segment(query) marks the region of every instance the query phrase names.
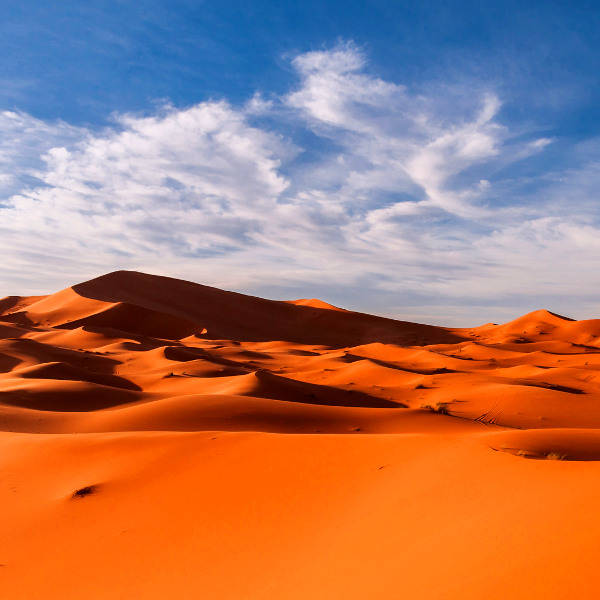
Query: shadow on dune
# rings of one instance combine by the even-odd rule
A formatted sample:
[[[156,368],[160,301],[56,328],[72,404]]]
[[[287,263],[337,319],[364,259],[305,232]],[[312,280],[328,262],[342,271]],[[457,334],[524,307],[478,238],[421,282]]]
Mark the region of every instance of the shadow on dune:
[[[0,323],[0,340],[6,340],[17,339],[22,337],[27,334],[31,333],[32,328],[27,329],[6,324]],[[0,317],[0,322],[2,319],[2,317]]]
[[[341,359],[342,360],[349,363],[367,360],[379,366],[404,372],[422,375],[433,375],[453,373],[458,373],[459,371],[443,367],[435,368],[420,368],[403,366],[398,364],[371,357],[364,357],[347,352]]]
[[[581,389],[577,388],[563,385],[538,381],[534,381],[521,379],[516,379],[511,382],[511,384],[532,387],[536,387],[544,389],[578,395],[586,393]]]
[[[118,406],[139,401],[143,396],[139,392],[84,382],[72,382],[79,384],[85,383],[87,385],[78,385],[74,390],[67,387],[49,389],[39,384],[39,380],[35,380],[31,388],[4,391],[0,392],[0,403],[8,405],[41,411],[58,412],[89,412]]]
[[[37,324],[29,318],[23,310],[18,312],[12,313],[5,315],[0,315],[0,321],[13,324],[19,326],[27,328],[30,330],[35,328]]]
[[[520,457],[530,459],[561,461],[600,461],[600,430],[564,429],[547,429],[545,430],[527,430],[519,432],[507,432],[497,433],[489,436],[490,447],[494,450],[508,453]]]
[[[424,345],[436,343],[456,343],[464,339],[448,329],[432,326],[406,322],[361,313],[303,306],[226,291],[186,281],[130,271],[117,271],[74,286],[72,290],[82,297],[117,304],[101,313],[70,323],[70,326],[91,325],[114,328],[167,339],[176,339],[206,330],[202,337],[206,339],[228,339],[246,341],[282,341],[338,347],[376,342],[410,345]]]
[[[120,364],[117,360],[101,355],[91,351],[77,350],[50,345],[26,338],[11,340],[13,346],[17,349],[19,354],[23,355],[35,360],[38,363],[62,362],[76,367],[86,369],[98,373],[106,373],[111,374],[115,368]]]
[[[92,383],[104,386],[136,391],[143,391],[138,385],[123,377],[108,373],[100,373],[82,368],[78,368],[68,364],[59,362],[53,362],[49,363],[44,363],[16,372],[21,377],[27,379],[44,379],[70,381],[76,381]]]
[[[94,314],[62,324],[60,328],[75,329],[82,326],[95,328],[98,332],[108,329],[144,336],[146,338],[171,339],[179,339],[190,335],[198,331],[198,325],[190,320],[174,316],[168,313],[147,308],[142,305],[126,302],[120,302]]]
[[[257,380],[257,386],[250,394],[255,397],[307,404],[361,408],[405,408],[405,404],[373,396],[366,393],[300,381],[273,374],[266,371],[257,371],[255,375]]]
[[[8,296],[0,299],[0,313],[6,312],[15,306],[18,302],[20,298],[19,296]]]
[[[0,352],[0,373],[7,373],[11,371],[21,363],[20,359],[14,357]]]

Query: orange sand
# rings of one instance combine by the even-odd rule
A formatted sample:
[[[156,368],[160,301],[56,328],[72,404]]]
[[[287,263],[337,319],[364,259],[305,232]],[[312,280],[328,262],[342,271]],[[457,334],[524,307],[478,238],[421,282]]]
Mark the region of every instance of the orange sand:
[[[463,329],[433,327],[346,311],[317,300],[269,301],[182,281],[131,272],[116,272],[45,297],[10,297],[0,300],[0,593],[2,599],[159,599],[170,598],[259,599],[412,598],[416,599],[597,598],[600,585],[597,563],[600,524],[600,320],[574,321],[540,310],[505,324]]]

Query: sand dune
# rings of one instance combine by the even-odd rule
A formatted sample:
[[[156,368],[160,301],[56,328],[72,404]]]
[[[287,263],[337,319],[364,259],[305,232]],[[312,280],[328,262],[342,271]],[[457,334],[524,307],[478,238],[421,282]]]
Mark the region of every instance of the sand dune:
[[[0,508],[0,577],[3,598],[285,598],[596,598],[597,502],[600,459],[600,320],[575,321],[541,309],[504,324],[455,329],[411,323],[344,310],[317,299],[271,301],[168,278],[122,270],[49,295],[0,299]]]

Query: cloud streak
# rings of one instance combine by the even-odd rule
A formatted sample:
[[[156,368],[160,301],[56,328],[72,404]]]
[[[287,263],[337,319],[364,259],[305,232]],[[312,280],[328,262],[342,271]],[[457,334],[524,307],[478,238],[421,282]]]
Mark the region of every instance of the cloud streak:
[[[590,182],[599,179],[595,162],[583,159],[578,169],[565,170],[563,180],[540,170],[533,190],[509,168],[551,148],[555,140],[511,130],[500,118],[501,102],[492,90],[476,98],[466,90],[422,95],[372,74],[364,54],[350,43],[298,56],[291,62],[299,78],[296,87],[280,97],[266,100],[259,93],[240,108],[224,102],[204,102],[184,109],[167,105],[151,116],[118,115],[109,129],[93,131],[63,123],[47,123],[22,113],[0,113],[0,242],[2,291],[8,293],[50,290],[115,268],[131,268],[189,278],[213,285],[268,295],[321,295],[349,307],[438,322],[469,323],[517,314],[545,296],[557,311],[569,300],[572,311],[593,311],[590,296],[600,282],[591,259],[598,250],[598,225],[589,196]],[[571,193],[567,211],[563,194]],[[569,266],[577,259],[578,271]]]

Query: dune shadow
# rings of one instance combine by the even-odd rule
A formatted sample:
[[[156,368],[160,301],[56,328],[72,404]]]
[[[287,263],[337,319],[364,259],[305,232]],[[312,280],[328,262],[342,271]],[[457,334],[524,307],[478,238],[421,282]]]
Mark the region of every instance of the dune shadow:
[[[21,360],[12,356],[0,352],[0,373],[7,373],[11,371],[21,363]]]
[[[35,379],[73,381],[87,382],[104,386],[135,391],[142,391],[141,387],[125,378],[111,373],[100,373],[82,368],[78,368],[65,363],[53,362],[51,363],[45,363],[32,368],[20,374],[21,377],[27,379]]]
[[[527,380],[514,380],[510,383],[513,385],[517,385],[531,387],[535,387],[572,394],[580,395],[581,394],[585,394],[585,391],[578,388],[557,384]]]
[[[20,312],[13,313],[6,315],[0,315],[0,321],[2,321],[24,327],[31,328],[38,325],[26,316],[25,312],[20,311]]]
[[[102,386],[95,386],[80,392],[76,392],[65,390],[44,390],[24,389],[5,391],[0,391],[0,403],[11,406],[47,412],[73,412],[78,413],[89,412],[136,402],[142,399],[142,395],[138,392],[116,388],[110,388]]]
[[[332,406],[340,406],[360,408],[406,408],[405,404],[378,397],[362,392],[306,382],[288,378],[265,371],[260,370],[255,373],[258,383],[257,389],[252,391],[253,396],[271,399],[308,404]]]
[[[419,368],[402,366],[398,364],[374,358],[355,355],[347,353],[340,359],[350,363],[362,360],[366,360],[383,367],[409,373],[424,375],[435,375],[461,372],[454,370],[443,367],[427,369],[428,368]]]
[[[112,374],[114,370],[121,363],[117,360],[91,351],[83,350],[76,350],[47,344],[28,338],[16,338],[11,342],[15,343],[19,353],[34,359],[38,363],[44,363],[55,362],[66,363],[73,367],[82,369],[96,373]]]
[[[127,332],[131,331],[166,339],[177,339],[207,329],[201,338],[215,340],[223,339],[255,342],[280,341],[319,345],[337,348],[376,342],[418,346],[436,343],[456,343],[467,339],[446,328],[408,322],[362,313],[304,306],[226,291],[182,280],[130,271],[119,271],[73,286],[73,290],[82,297],[124,305],[102,312],[103,317],[86,318],[86,323],[115,328]]]

